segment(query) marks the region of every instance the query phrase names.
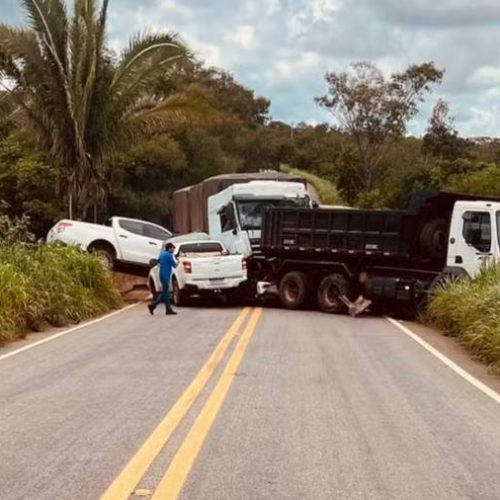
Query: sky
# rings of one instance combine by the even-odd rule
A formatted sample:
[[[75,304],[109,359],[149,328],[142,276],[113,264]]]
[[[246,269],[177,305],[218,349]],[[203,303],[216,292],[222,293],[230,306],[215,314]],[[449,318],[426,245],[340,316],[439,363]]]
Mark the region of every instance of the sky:
[[[386,73],[402,70],[410,64],[432,61],[446,70],[443,84],[435,88],[409,127],[409,132],[415,135],[423,134],[433,106],[440,96],[449,102],[451,115],[460,134],[471,137],[491,136],[500,138],[500,0],[160,0],[110,0],[109,42],[118,50],[125,46],[129,35],[148,29],[177,31],[197,55],[209,65],[218,66],[231,72],[239,82],[271,100],[271,118],[294,124],[303,121],[309,123],[333,122],[333,117],[314,103],[314,98],[327,92],[324,76],[327,71],[341,71],[354,61],[372,61]],[[21,23],[23,18],[19,0],[0,0],[0,22]]]

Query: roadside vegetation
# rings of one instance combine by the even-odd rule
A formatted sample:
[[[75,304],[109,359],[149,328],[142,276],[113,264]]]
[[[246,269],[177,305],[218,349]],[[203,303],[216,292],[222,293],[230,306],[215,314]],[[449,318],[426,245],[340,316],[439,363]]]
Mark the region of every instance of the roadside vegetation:
[[[438,288],[430,302],[426,317],[427,322],[436,327],[455,337],[480,360],[490,365],[493,371],[500,374],[500,265],[485,269],[474,279],[466,279],[449,282],[442,287]]]
[[[413,193],[431,188],[500,198],[500,139],[459,137],[447,102],[436,99],[423,137],[408,136],[407,125],[447,74],[431,62],[415,63],[388,76],[371,63],[356,63],[325,75],[324,95],[310,98],[334,116],[334,122],[311,125],[302,122],[291,125],[271,118],[271,102],[243,85],[224,69],[208,67],[196,58],[179,33],[149,31],[141,25],[122,53],[114,53],[107,37],[109,10],[118,8],[113,0],[74,0],[71,6],[64,0],[18,0],[26,15],[23,27],[0,24],[0,212],[5,213],[0,230],[9,235],[0,248],[0,341],[46,322],[59,325],[89,317],[120,305],[109,275],[96,258],[83,255],[75,249],[24,245],[26,235],[20,237],[10,226],[27,225],[37,238],[43,238],[56,220],[69,214],[78,219],[102,222],[112,214],[140,218],[171,227],[173,191],[221,173],[287,169],[304,177],[317,189],[324,204],[344,204],[365,208],[406,208]],[[499,328],[496,313],[499,298],[498,269],[473,281],[453,284],[436,294],[429,309],[434,324],[457,336],[483,360],[499,366]]]
[[[299,176],[306,180],[317,192],[322,204],[327,205],[341,205],[345,204],[341,197],[335,184],[312,173],[291,167],[287,165],[281,165],[281,171],[294,175]]]
[[[8,341],[23,336],[31,330],[37,331],[48,325],[63,326],[93,317],[105,313],[122,305],[121,297],[115,288],[109,270],[97,256],[85,254],[75,247],[65,247],[58,245],[44,245],[35,243],[34,237],[28,230],[29,219],[25,218],[12,220],[4,215],[0,215],[0,345]]]

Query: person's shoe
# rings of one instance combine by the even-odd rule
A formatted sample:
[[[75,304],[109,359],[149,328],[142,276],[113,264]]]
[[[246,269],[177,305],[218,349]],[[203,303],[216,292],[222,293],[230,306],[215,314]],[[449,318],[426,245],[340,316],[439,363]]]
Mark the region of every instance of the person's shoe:
[[[147,306],[149,311],[151,315],[154,315],[155,306],[152,304],[148,304],[148,306]]]
[[[166,315],[178,315],[176,314],[178,313],[173,310],[168,310],[167,312],[166,310]]]

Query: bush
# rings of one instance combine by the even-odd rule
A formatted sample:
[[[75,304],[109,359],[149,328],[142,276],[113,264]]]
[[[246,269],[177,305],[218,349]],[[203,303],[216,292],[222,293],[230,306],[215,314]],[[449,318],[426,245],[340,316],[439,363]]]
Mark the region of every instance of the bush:
[[[316,189],[322,204],[327,205],[344,205],[345,203],[339,193],[335,185],[329,181],[308,172],[290,167],[286,165],[281,165],[280,169],[284,172],[301,177]]]
[[[33,243],[35,240],[35,236],[29,231],[30,219],[26,216],[11,218],[5,215],[0,215],[0,245],[10,245],[18,243]]]
[[[65,247],[58,245],[27,246],[23,244],[0,244],[0,343],[21,336],[29,330],[38,330],[45,322],[55,326],[62,326],[98,315],[119,307],[121,303],[121,299],[113,284],[111,274],[98,257],[86,254],[75,247]]]
[[[500,373],[500,308],[500,265],[485,269],[474,279],[466,279],[450,282],[436,291],[430,302],[426,319],[437,327],[456,337],[481,360],[491,365],[493,370]]]

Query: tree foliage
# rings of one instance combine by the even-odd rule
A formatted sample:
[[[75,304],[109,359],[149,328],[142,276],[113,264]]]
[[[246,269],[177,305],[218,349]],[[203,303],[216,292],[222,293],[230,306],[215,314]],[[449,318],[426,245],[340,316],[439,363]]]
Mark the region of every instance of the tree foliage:
[[[103,0],[101,5],[95,0],[74,0],[72,15],[68,15],[65,0],[22,0],[29,24],[28,28],[17,28],[0,24],[0,79],[12,82],[9,99],[17,109],[17,116],[30,126],[37,136],[43,149],[48,152],[52,163],[57,167],[59,194],[70,193],[76,217],[85,218],[91,205],[105,199],[106,162],[127,145],[144,135],[170,125],[172,120],[209,110],[200,96],[188,94],[164,96],[151,93],[150,86],[160,74],[173,71],[191,56],[176,33],[145,33],[132,37],[128,46],[116,61],[112,57],[107,44],[106,35],[108,0]]]
[[[423,152],[441,160],[455,160],[459,158],[466,158],[468,154],[467,150],[470,145],[469,142],[459,137],[457,131],[454,127],[454,120],[449,114],[449,106],[447,102],[440,98],[433,109],[432,115],[429,119],[426,133],[423,138],[422,148]]]
[[[361,161],[361,169],[358,175],[358,180],[366,191],[372,190],[381,174],[379,166],[391,143],[405,134],[407,121],[416,114],[425,94],[429,92],[433,83],[440,83],[444,72],[436,68],[433,62],[409,66],[403,73],[393,73],[387,78],[374,64],[363,62],[353,64],[348,72],[334,72],[327,74],[325,78],[328,85],[328,94],[315,100],[318,104],[332,112],[343,130],[350,134],[354,141]]]

